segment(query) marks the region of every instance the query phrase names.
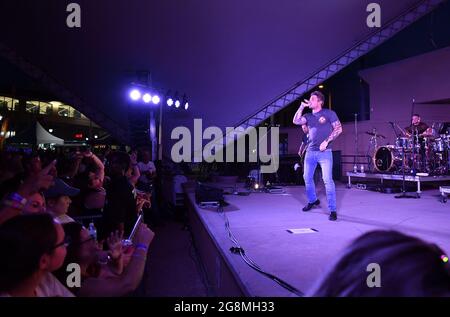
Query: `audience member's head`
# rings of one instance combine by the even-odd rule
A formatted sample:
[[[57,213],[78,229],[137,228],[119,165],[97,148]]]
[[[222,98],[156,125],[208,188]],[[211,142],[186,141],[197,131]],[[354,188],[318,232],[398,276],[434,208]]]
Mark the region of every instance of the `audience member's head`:
[[[94,172],[90,171],[88,173],[88,180],[87,185],[89,189],[97,190],[101,188],[103,185],[103,183],[98,174]]]
[[[47,205],[47,210],[56,216],[67,214],[69,207],[71,203],[71,197],[78,195],[79,189],[70,186],[60,179],[56,178],[53,186],[48,189],[44,194],[46,199]]]
[[[94,263],[97,259],[97,247],[95,239],[90,235],[88,230],[83,226],[79,223],[75,222],[71,222],[63,225],[66,236],[70,239],[71,243],[67,249],[66,263],[78,263],[81,265],[89,265]]]
[[[46,204],[45,199],[42,193],[38,192],[37,192],[27,197],[27,202],[22,211],[26,214],[32,213],[36,213],[45,212],[46,210]]]
[[[107,168],[108,170],[108,174],[112,176],[124,176],[130,165],[130,157],[126,152],[118,151],[110,154],[107,159],[108,164]]]
[[[438,246],[428,243],[417,238],[411,237],[395,231],[372,231],[359,237],[345,249],[343,254],[327,273],[311,291],[311,296],[329,296],[333,297],[348,296],[356,297],[365,296],[450,296],[450,272],[449,263],[444,262],[444,252]],[[368,270],[368,266],[373,263],[379,265],[380,271],[380,281],[381,287],[369,287],[367,281],[372,268]]]
[[[2,254],[2,259],[0,262],[0,293],[6,293],[12,295],[16,292],[23,292],[27,285],[36,285],[45,273],[51,272],[56,270],[62,266],[66,253],[66,247],[64,231],[61,225],[53,220],[49,214],[43,213],[18,216],[11,219],[4,223],[0,228],[0,254]]]
[[[93,171],[89,170],[82,173],[78,174],[77,179],[75,185],[76,186],[84,193],[99,190],[102,186],[103,188],[103,183],[101,180],[99,175]]]
[[[96,266],[98,258],[97,257],[97,246],[94,238],[90,236],[88,230],[79,223],[75,222],[71,222],[63,225],[66,236],[70,242],[69,246],[67,248],[67,254],[65,258],[64,264],[61,269],[55,272],[55,276],[62,282],[66,280],[68,273],[64,269],[69,263],[78,263],[82,269],[82,274],[91,269],[98,269]],[[76,293],[76,289],[72,290]]]
[[[151,152],[149,150],[146,150],[142,151],[142,156],[141,154],[142,160],[142,162],[145,163],[149,163],[147,162],[151,161]]]

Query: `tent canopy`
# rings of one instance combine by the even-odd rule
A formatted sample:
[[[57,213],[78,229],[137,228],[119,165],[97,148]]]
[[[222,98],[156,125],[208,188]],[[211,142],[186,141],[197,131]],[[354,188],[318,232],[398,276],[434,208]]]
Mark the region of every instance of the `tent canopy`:
[[[53,135],[44,129],[40,123],[36,121],[36,123],[30,126],[26,129],[12,137],[8,139],[8,143],[18,143],[39,144],[49,144],[64,145],[64,140]]]

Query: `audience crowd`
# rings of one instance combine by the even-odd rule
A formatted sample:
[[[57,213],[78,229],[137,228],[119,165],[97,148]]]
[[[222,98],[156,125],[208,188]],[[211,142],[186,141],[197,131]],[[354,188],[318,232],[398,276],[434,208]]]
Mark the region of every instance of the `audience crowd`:
[[[143,277],[146,265],[148,248],[154,237],[154,233],[144,222],[143,214],[151,209],[153,181],[156,175],[156,169],[139,171],[139,164],[149,165],[149,151],[125,153],[120,150],[94,154],[90,149],[76,149],[67,151],[43,151],[27,154],[20,152],[0,152],[0,251],[4,255],[0,264],[0,297],[17,296],[21,297],[126,296],[132,294],[138,287]]]

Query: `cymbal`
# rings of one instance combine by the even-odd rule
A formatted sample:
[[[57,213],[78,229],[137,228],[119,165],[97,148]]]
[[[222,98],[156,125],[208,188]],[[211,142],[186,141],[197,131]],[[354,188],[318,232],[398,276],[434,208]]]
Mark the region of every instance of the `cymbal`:
[[[364,132],[369,135],[374,136],[385,139],[386,137],[383,135],[376,133],[370,132],[366,131],[368,132]]]

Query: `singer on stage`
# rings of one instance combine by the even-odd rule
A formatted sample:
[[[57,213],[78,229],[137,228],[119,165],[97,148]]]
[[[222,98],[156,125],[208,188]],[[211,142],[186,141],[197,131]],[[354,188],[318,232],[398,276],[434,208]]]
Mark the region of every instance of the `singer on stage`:
[[[308,203],[303,209],[305,212],[320,204],[320,201],[317,199],[314,180],[314,173],[318,164],[320,164],[322,171],[322,177],[325,185],[328,203],[328,207],[330,212],[329,220],[333,221],[337,220],[336,194],[334,181],[332,176],[333,166],[333,161],[331,144],[342,132],[342,126],[335,112],[331,110],[322,108],[324,104],[325,98],[321,91],[316,91],[311,94],[310,99],[302,102],[293,119],[293,123],[297,125],[307,125],[309,129],[309,145],[307,149],[304,164],[304,178]],[[308,107],[312,109],[312,113],[303,114],[304,109]]]

